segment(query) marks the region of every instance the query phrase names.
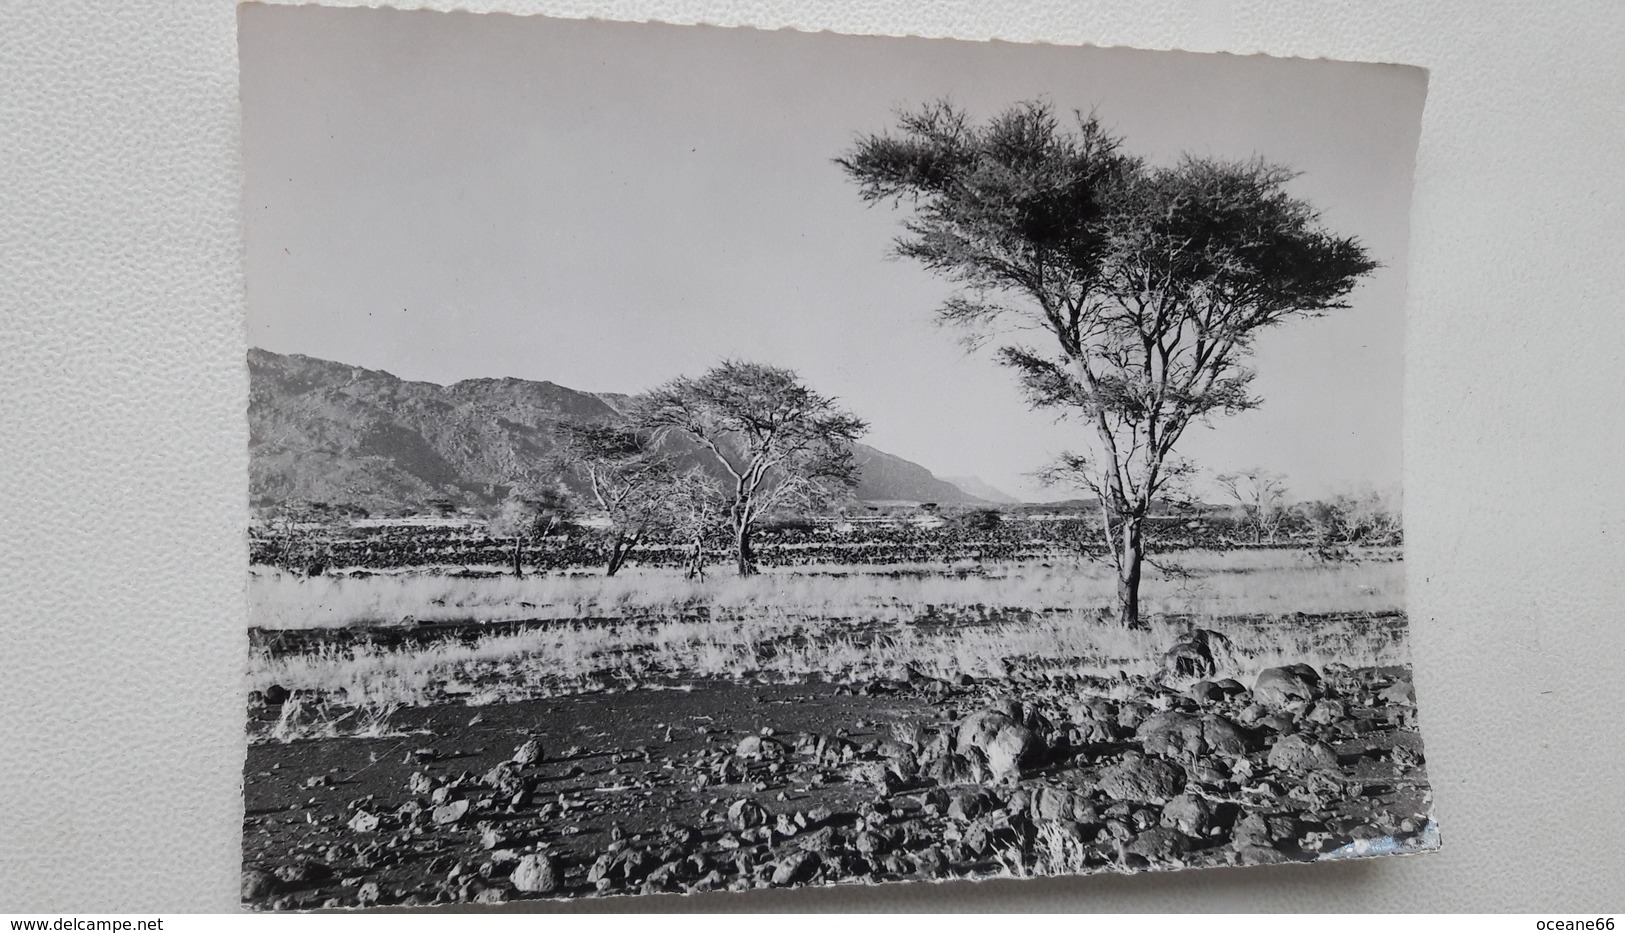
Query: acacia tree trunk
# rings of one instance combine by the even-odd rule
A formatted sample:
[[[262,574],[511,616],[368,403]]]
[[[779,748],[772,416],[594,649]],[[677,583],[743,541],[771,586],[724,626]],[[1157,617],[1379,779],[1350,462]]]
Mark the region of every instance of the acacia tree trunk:
[[[697,533],[691,542],[686,575],[689,580],[698,579],[703,581],[705,576],[704,569],[704,560],[703,537]]]
[[[1135,629],[1143,627],[1139,610],[1139,592],[1144,554],[1143,541],[1143,515],[1133,514],[1124,517],[1119,558],[1118,600],[1121,624],[1126,628]]]
[[[611,544],[606,570],[606,577],[613,577],[624,565],[631,552],[636,546],[638,542],[637,536],[628,537],[622,533],[618,533]]]
[[[522,537],[515,535],[512,555],[514,574],[517,578],[523,578],[524,574],[522,564]]]
[[[751,542],[752,523],[748,516],[748,506],[736,507],[733,517],[734,535],[734,547],[737,569],[740,576],[753,575],[757,572]]]

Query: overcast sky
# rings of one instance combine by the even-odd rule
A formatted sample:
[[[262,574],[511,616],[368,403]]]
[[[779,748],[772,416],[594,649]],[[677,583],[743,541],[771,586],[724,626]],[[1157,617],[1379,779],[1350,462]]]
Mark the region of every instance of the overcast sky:
[[[1258,466],[1285,474],[1296,497],[1399,483],[1407,219],[1425,76],[1409,67],[1179,53],[860,37],[460,14],[249,5],[241,13],[250,343],[444,383],[472,377],[519,376],[591,391],[636,392],[730,356],[790,367],[872,423],[867,442],[948,476],[975,475],[1020,497],[1053,498],[1028,476],[1081,438],[1078,427],[1026,410],[1010,374],[933,323],[932,312],[951,289],[914,264],[887,258],[903,212],[865,206],[833,161],[861,134],[890,128],[895,110],[945,96],[983,119],[1013,102],[1045,97],[1060,111],[1093,109],[1137,153],[1162,163],[1184,152],[1229,158],[1261,155],[1302,171],[1292,190],[1318,206],[1333,231],[1358,237],[1385,266],[1356,291],[1351,310],[1274,330],[1257,343],[1259,410],[1190,431],[1178,451],[1211,472]]]

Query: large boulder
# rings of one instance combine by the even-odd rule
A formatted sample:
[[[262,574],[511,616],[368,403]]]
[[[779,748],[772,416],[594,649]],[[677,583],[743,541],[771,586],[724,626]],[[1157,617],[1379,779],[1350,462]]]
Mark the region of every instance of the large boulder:
[[[1097,783],[1100,790],[1113,799],[1121,801],[1158,802],[1172,797],[1184,788],[1185,774],[1178,766],[1164,760],[1131,753],[1118,762],[1100,770]]]
[[[1178,642],[1162,656],[1162,670],[1175,678],[1191,677],[1210,677],[1215,671],[1215,664],[1210,650],[1204,642],[1187,639]]]
[[[1253,694],[1257,701],[1268,707],[1279,708],[1302,708],[1322,695],[1319,676],[1311,667],[1301,664],[1271,668],[1259,673],[1253,689]]]
[[[510,878],[511,882],[516,889],[522,892],[544,894],[557,892],[561,885],[562,873],[556,859],[552,855],[545,853],[536,853],[520,858]]]
[[[1165,673],[1176,678],[1210,678],[1216,671],[1214,648],[1231,651],[1231,643],[1225,635],[1214,630],[1197,628],[1183,637],[1163,655],[1162,664]]]
[[[1072,742],[1078,744],[1105,743],[1116,741],[1120,733],[1114,704],[1104,697],[1088,696],[1070,705],[1066,713],[1072,725],[1070,736]]]
[[[960,723],[956,735],[956,749],[963,754],[977,753],[985,762],[992,778],[997,781],[1013,783],[1020,779],[1022,768],[1035,763],[1042,755],[1042,744],[1034,732],[1014,719],[1007,710],[994,710],[990,709],[971,714]]]
[[[1216,714],[1208,714],[1201,719],[1201,727],[1203,742],[1210,753],[1234,758],[1244,755],[1256,745],[1252,734],[1227,718]]]
[[[1135,736],[1146,753],[1165,755],[1178,758],[1193,757],[1203,751],[1203,721],[1194,715],[1176,711],[1167,711],[1154,714],[1145,719],[1136,730]]]
[[[1178,830],[1164,826],[1153,826],[1138,833],[1122,845],[1121,852],[1126,857],[1135,856],[1151,863],[1178,861],[1188,854],[1191,840]]]

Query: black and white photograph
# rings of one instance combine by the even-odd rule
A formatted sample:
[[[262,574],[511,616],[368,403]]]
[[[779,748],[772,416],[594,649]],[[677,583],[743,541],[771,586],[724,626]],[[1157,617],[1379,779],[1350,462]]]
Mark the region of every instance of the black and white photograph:
[[[1322,60],[476,14],[247,4],[239,9],[249,398],[248,690],[241,898],[254,911],[413,906],[1214,868],[1425,853],[1440,847],[1412,677],[1406,593],[1402,436],[1409,211],[1427,74],[1417,67]]]

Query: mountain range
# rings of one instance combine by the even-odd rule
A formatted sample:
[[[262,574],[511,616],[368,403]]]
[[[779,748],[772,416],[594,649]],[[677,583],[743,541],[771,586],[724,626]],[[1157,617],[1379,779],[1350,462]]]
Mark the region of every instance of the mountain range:
[[[628,396],[579,391],[549,382],[506,378],[468,379],[449,385],[403,380],[389,373],[301,355],[280,354],[255,348],[249,351],[250,490],[255,507],[315,502],[362,508],[373,514],[409,514],[437,509],[488,505],[504,496],[510,488],[557,480],[545,466],[558,422],[617,418]],[[860,477],[852,498],[865,502],[932,502],[944,505],[987,505],[1018,501],[972,477],[952,482],[911,461],[859,443],[854,450]]]

